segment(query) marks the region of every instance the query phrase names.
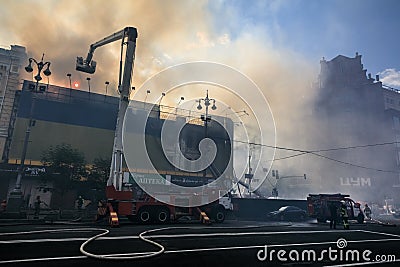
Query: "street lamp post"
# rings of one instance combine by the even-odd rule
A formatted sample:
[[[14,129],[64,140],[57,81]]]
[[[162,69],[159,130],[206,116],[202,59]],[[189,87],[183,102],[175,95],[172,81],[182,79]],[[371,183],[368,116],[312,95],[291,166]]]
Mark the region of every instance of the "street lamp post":
[[[184,98],[185,97],[181,96],[179,101],[176,107],[175,112],[175,116],[177,116],[177,114],[178,108],[180,104],[184,99]]]
[[[163,98],[164,96],[165,98],[166,93],[162,92],[158,105],[161,106],[161,102]]]
[[[86,79],[88,82],[88,86],[89,96],[89,100],[90,98],[90,82],[91,78],[89,77],[86,78]]]
[[[70,91],[69,92],[69,103],[71,101],[72,93],[72,83],[71,78],[72,74],[71,73],[67,73],[67,77],[69,78]]]
[[[201,118],[203,122],[204,120],[205,132],[205,138],[207,138],[208,134],[207,130],[208,126],[208,122],[212,119],[211,118],[208,114],[208,108],[210,105],[212,100],[213,104],[211,108],[212,110],[216,110],[217,108],[215,104],[216,99],[209,98],[208,94],[208,90],[205,98],[202,98],[197,101],[199,103],[197,107],[198,111],[202,109],[201,102],[203,101],[206,108],[205,116],[201,114]],[[204,176],[206,176],[206,173],[207,167],[204,171]]]
[[[35,89],[32,92],[30,113],[29,122],[26,130],[20,164],[18,168],[18,173],[16,182],[14,190],[10,194],[7,207],[9,211],[19,212],[22,204],[22,200],[21,181],[23,177],[25,169],[25,161],[31,129],[34,123],[33,115],[36,99],[36,93],[38,93],[38,83],[42,80],[41,73],[43,68],[47,66],[43,73],[46,77],[51,75],[50,69],[50,62],[43,62],[44,54],[43,54],[40,62],[38,62],[33,58],[29,58],[29,64],[24,68],[29,73],[33,71],[32,62],[36,64],[37,68],[37,75],[33,77],[36,81]]]
[[[70,89],[72,89],[72,83],[71,78],[72,74],[71,73],[67,73],[67,78],[68,76],[69,80]]]
[[[107,91],[109,83],[107,80],[105,83],[105,93],[107,96]]]

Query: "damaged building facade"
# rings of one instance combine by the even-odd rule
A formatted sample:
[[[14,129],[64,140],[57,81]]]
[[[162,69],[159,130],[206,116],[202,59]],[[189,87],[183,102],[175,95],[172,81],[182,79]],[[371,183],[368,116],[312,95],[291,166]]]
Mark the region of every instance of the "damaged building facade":
[[[329,61],[322,59],[317,91],[317,97],[313,111],[316,123],[313,128],[313,137],[309,141],[311,150],[315,148],[321,156],[313,163],[314,175],[319,178],[321,193],[349,193],[353,198],[363,202],[382,203],[388,200],[394,203],[400,203],[399,195],[400,151],[400,95],[399,91],[386,86],[379,80],[379,76],[372,77],[363,66],[360,55],[356,53],[355,57],[351,58],[340,55]]]

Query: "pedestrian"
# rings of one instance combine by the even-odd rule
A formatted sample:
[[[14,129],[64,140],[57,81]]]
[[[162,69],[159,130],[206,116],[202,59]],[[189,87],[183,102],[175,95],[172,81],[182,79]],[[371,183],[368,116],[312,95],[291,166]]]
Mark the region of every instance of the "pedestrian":
[[[107,213],[107,207],[104,201],[102,200],[101,199],[98,203],[98,207],[96,216],[95,221],[99,221],[101,219],[105,218]]]
[[[344,229],[347,230],[349,229],[348,215],[346,205],[343,203],[342,203],[340,208],[340,212],[343,223]]]
[[[34,204],[34,210],[35,208],[34,214],[34,218],[38,218],[38,217],[40,213],[41,205],[42,203],[47,206],[47,204],[41,200],[40,196],[38,195],[36,198],[36,200]]]
[[[5,212],[6,210],[7,205],[7,201],[4,199],[3,201],[2,199],[1,206],[1,212]]]
[[[76,203],[78,210],[81,210],[83,205],[83,201],[84,203],[82,196],[79,196],[77,200],[76,199]]]
[[[334,202],[330,202],[329,206],[330,216],[330,229],[336,229],[337,217],[337,206]]]
[[[371,220],[371,208],[367,205],[369,204],[365,204],[364,212],[367,219],[370,220]]]

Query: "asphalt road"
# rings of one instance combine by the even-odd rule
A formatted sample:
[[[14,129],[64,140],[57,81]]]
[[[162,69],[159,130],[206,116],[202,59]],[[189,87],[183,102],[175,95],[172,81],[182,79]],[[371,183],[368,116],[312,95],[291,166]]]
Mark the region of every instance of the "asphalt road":
[[[375,224],[352,224],[349,230],[343,230],[340,224],[336,230],[330,230],[328,224],[318,224],[313,221],[299,223],[283,222],[263,222],[228,220],[221,224],[203,225],[196,223],[179,223],[167,225],[140,225],[121,221],[120,228],[111,228],[106,225],[95,225],[91,223],[80,223],[26,224],[10,223],[0,226],[0,265],[5,266],[154,266],[290,266],[311,266],[344,265],[353,266],[370,263],[377,265],[379,259],[389,261],[391,266],[398,266],[400,261],[400,227],[387,226]],[[94,240],[90,240],[97,235],[103,235]],[[155,243],[142,240],[139,235],[144,238]],[[386,262],[378,266],[390,265]]]

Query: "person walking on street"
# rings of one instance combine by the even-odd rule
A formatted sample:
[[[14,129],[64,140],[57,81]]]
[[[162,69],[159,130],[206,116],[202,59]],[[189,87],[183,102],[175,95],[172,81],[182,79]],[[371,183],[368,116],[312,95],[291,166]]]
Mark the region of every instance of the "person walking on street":
[[[334,202],[330,202],[329,206],[330,216],[330,229],[336,229],[337,217],[337,207],[335,203]]]
[[[83,200],[82,196],[79,196],[77,200],[76,201],[78,210],[81,210],[83,206]]]
[[[349,229],[349,226],[348,217],[346,205],[343,202],[341,205],[340,211],[343,223],[344,229],[347,230]]]
[[[42,203],[47,206],[47,204],[41,200],[40,196],[38,195],[36,198],[36,200],[34,204],[34,210],[35,208],[34,214],[34,218],[39,218],[39,217],[41,206]]]
[[[5,212],[6,210],[7,205],[7,201],[4,199],[3,201],[2,199],[1,206],[1,212]]]
[[[371,220],[371,208],[367,205],[369,204],[365,204],[364,212],[367,219],[370,220]]]

